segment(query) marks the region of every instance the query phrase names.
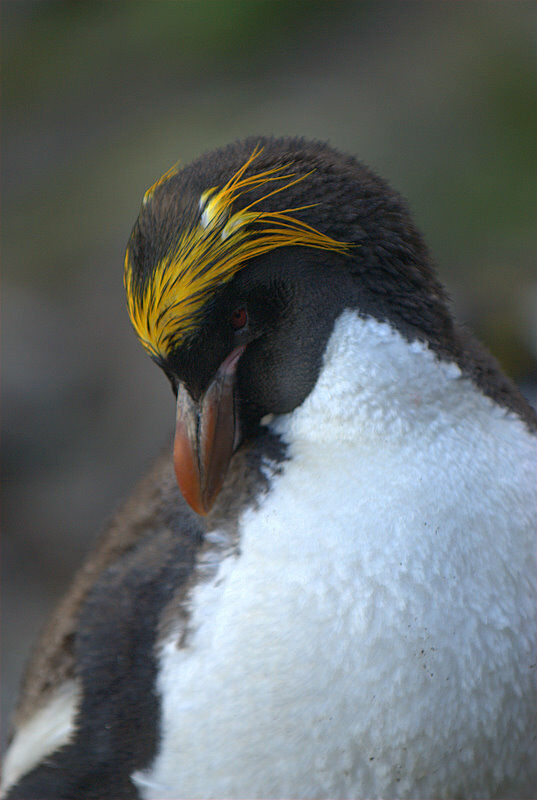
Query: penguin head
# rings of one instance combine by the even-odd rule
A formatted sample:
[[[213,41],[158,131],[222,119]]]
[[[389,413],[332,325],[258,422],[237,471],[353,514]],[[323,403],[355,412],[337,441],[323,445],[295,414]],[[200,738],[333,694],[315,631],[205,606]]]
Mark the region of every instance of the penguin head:
[[[125,253],[125,282],[129,315],[143,346],[167,375],[177,398],[174,464],[179,486],[187,502],[200,514],[208,513],[221,487],[232,455],[245,439],[255,436],[264,415],[288,413],[301,404],[314,387],[321,368],[326,344],[338,316],[347,308],[392,324],[409,339],[419,338],[440,349],[453,335],[453,326],[442,288],[435,278],[426,247],[399,195],[359,162],[321,143],[295,139],[250,138],[204,156],[183,169],[172,168],[147,191]]]

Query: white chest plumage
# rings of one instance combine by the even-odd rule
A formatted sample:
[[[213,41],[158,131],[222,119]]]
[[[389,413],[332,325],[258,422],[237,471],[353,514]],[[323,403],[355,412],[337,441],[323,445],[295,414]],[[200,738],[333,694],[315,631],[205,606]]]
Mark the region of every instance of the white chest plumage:
[[[143,797],[379,797],[529,795],[536,780],[533,772],[535,633],[535,443],[520,421],[484,397],[453,365],[438,362],[423,344],[409,344],[388,326],[344,312],[327,347],[324,367],[314,391],[297,411],[272,423],[288,444],[290,458],[257,509],[245,512],[240,521],[240,554],[221,550],[221,564],[191,591],[188,645],[179,649],[177,629],[160,645],[158,689],[162,703],[161,741],[153,765],[133,777]]]

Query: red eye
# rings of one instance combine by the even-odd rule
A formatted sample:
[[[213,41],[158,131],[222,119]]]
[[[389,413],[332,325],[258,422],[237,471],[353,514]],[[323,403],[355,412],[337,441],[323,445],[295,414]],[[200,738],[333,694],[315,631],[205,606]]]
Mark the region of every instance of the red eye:
[[[230,321],[233,328],[237,330],[244,328],[248,321],[248,316],[247,312],[245,308],[239,308],[235,309],[231,315]]]

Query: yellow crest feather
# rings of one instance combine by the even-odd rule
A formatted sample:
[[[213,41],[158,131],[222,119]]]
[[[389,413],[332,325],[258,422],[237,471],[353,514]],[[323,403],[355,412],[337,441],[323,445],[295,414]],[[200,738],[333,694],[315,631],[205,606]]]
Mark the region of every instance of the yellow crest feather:
[[[172,177],[178,173],[179,167],[179,162],[178,162],[164,173],[145,193],[142,201],[142,205],[146,205],[152,198],[156,190],[160,186]]]
[[[337,241],[290,215],[311,205],[271,212],[253,210],[258,203],[306,178],[310,173],[296,178],[294,173],[281,174],[290,164],[245,177],[244,172],[263,150],[256,147],[250,157],[221,189],[214,187],[204,192],[200,199],[200,220],[182,234],[177,244],[155,267],[146,285],[142,288],[136,286],[128,248],[126,253],[124,277],[129,315],[142,344],[151,355],[157,358],[164,358],[197,327],[199,313],[208,296],[223,283],[228,281],[253,258],[282,246],[303,246],[346,253],[352,245]],[[235,214],[231,213],[233,203],[246,192],[272,181],[285,182]],[[174,166],[145,193],[144,203],[148,202],[157,187],[177,172]]]

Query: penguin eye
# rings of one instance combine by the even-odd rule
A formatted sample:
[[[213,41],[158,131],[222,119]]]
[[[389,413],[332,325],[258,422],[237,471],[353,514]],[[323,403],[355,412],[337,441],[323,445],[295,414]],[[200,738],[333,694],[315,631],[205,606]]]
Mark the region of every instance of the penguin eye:
[[[245,308],[241,307],[242,308],[235,309],[232,313],[230,319],[231,326],[236,330],[239,330],[245,327],[248,321],[248,316],[247,312]]]

